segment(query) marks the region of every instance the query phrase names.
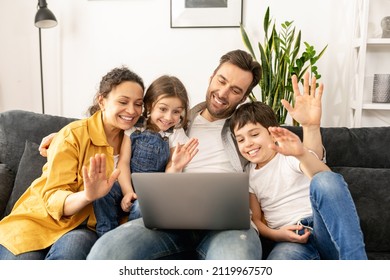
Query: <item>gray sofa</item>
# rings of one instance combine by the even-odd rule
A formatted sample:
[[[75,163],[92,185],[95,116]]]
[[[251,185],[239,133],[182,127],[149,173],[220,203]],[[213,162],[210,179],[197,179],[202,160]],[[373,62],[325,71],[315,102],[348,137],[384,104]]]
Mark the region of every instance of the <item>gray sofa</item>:
[[[390,148],[390,127],[354,128],[333,128],[321,128],[322,132],[323,142],[327,152],[327,164],[335,171],[341,173],[349,184],[349,187],[356,205],[365,239],[366,247],[369,259],[390,259]],[[60,129],[74,119],[16,110],[0,113],[0,219],[8,214],[16,201],[34,179],[40,175],[45,159],[39,155],[38,145],[43,137]],[[300,127],[287,127],[301,137],[303,132]]]

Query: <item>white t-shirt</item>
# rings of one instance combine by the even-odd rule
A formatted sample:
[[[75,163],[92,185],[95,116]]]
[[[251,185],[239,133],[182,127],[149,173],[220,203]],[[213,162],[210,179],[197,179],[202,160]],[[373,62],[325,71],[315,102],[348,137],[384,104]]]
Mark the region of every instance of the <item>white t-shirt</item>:
[[[173,129],[173,133],[169,133],[161,131],[158,133],[160,133],[162,137],[167,136],[168,138],[169,144],[169,148],[173,148],[177,146],[178,142],[180,144],[185,144],[189,139],[185,132],[183,128],[178,128],[180,129]],[[129,137],[137,128],[134,127],[127,130],[125,130],[125,135]],[[145,129],[141,129],[142,132]]]
[[[114,156],[114,168],[117,168],[118,163],[119,159],[119,154],[115,155]]]
[[[191,138],[193,137],[199,140],[198,152],[195,156],[184,169],[183,172],[190,172],[194,173],[205,172],[235,172],[235,171],[224,148],[221,136],[221,132],[225,122],[225,119],[210,122],[199,114],[194,120],[188,136]]]
[[[283,226],[288,225],[296,224],[298,220],[312,215],[312,211],[309,194],[310,179],[299,169],[299,161],[294,157],[277,154],[270,162],[260,169],[255,169],[256,164],[250,163],[248,166],[249,176],[250,192],[256,195],[263,211],[267,223],[270,228],[277,229]]]

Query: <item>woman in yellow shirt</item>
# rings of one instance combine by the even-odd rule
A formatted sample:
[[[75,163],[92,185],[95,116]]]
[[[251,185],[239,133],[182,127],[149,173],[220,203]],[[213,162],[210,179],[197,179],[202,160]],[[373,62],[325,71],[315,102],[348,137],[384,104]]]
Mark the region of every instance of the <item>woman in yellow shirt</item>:
[[[115,156],[119,154],[124,131],[131,128],[137,121],[142,112],[144,87],[143,80],[137,75],[125,67],[113,69],[102,78],[98,92],[95,97],[93,106],[89,108],[90,117],[86,119],[75,121],[61,129],[54,138],[47,153],[47,163],[43,166],[41,178],[36,179],[16,203],[11,213],[0,222],[0,259],[85,259],[91,248],[97,239],[94,229],[96,222],[92,205],[93,201],[107,194],[120,172],[114,168]]]

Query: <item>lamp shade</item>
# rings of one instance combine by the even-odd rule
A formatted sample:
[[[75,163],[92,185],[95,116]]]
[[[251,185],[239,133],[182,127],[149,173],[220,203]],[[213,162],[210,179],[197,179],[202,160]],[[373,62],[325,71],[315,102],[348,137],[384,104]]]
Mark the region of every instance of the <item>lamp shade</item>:
[[[53,27],[57,25],[57,21],[56,18],[52,12],[47,8],[47,4],[45,0],[39,0],[38,4],[39,8],[35,16],[35,26],[39,28],[49,28]]]

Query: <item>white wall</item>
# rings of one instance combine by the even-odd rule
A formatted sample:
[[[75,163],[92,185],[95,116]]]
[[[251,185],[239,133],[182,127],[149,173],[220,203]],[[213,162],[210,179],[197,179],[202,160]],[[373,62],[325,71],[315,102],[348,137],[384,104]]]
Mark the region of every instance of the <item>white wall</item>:
[[[91,103],[101,77],[115,66],[126,65],[142,76],[147,86],[157,77],[163,74],[177,75],[185,84],[190,95],[192,105],[203,101],[209,78],[217,64],[220,56],[231,49],[246,49],[241,40],[239,28],[196,28],[170,29],[170,0],[120,0],[115,1],[103,0],[99,1],[77,0],[47,0],[49,9],[57,16],[58,24],[55,28],[42,30],[43,44],[44,81],[46,113],[74,117],[83,117],[86,110]],[[265,9],[270,5],[272,17],[279,23],[293,19],[296,27],[302,30],[302,40],[315,45],[318,51],[328,43],[328,49],[317,65],[322,76],[321,80],[325,85],[323,122],[322,126],[348,126],[348,108],[350,81],[350,62],[353,15],[353,0],[297,0],[293,1],[283,0],[244,0],[244,24],[254,43],[263,39],[262,24]],[[37,1],[17,0],[0,0],[0,112],[13,109],[20,109],[41,112],[38,36],[38,29],[33,25]]]

